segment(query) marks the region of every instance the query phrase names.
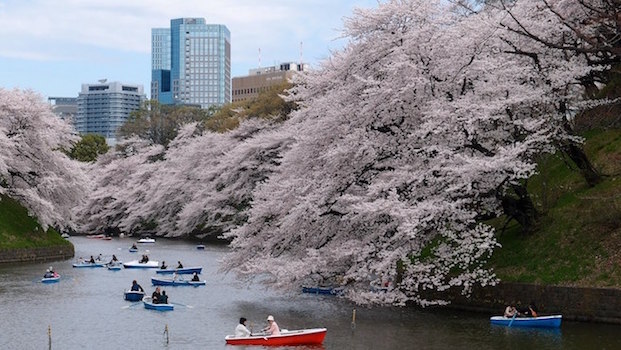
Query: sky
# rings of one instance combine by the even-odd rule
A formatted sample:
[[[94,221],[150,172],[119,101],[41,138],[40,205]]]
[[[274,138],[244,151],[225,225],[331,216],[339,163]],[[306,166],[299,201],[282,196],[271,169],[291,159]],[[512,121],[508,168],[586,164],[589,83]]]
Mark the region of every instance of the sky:
[[[100,79],[143,85],[147,96],[150,90],[151,64],[151,28],[168,28],[172,18],[191,17],[202,17],[210,24],[225,24],[231,32],[232,60],[231,73],[233,77],[247,75],[249,69],[300,60],[313,66],[330,56],[330,51],[342,48],[348,40],[342,36],[343,19],[351,17],[354,8],[376,8],[377,0],[122,0],[0,0],[0,88],[32,89],[47,97],[77,97],[83,83],[96,83]]]

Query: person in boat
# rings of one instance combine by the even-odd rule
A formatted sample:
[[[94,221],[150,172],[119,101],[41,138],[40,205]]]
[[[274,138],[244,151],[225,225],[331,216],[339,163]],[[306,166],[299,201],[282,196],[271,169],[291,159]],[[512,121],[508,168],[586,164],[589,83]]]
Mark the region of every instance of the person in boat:
[[[158,304],[168,304],[168,297],[165,290],[163,291],[162,291],[160,296],[158,300]]]
[[[280,331],[279,327],[275,321],[273,316],[269,315],[267,318],[268,324],[268,326],[262,330],[265,332],[269,335],[280,335]]]
[[[145,254],[146,255],[142,255],[142,257],[140,261],[138,262],[141,263],[147,263],[149,260],[148,256]]]
[[[528,317],[538,317],[538,310],[535,303],[533,302],[531,302],[528,306],[528,307],[521,309],[519,315],[522,315]]]
[[[178,260],[178,264],[177,269],[182,269],[183,267],[182,263],[179,261]]]
[[[117,257],[113,254],[111,261],[110,260],[109,265],[113,265],[113,266],[117,264],[118,262],[118,261]]]
[[[511,305],[509,306],[507,306],[504,313],[504,317],[511,318],[512,318],[519,315],[519,313],[515,307]]]
[[[136,280],[133,280],[132,282],[131,291],[139,291],[144,292],[144,289],[138,284]]]
[[[161,296],[160,288],[158,287],[157,286],[155,290],[152,294],[151,299],[152,297],[152,302],[155,304],[159,303]]]
[[[197,273],[195,271],[193,275],[192,281],[196,282],[200,281],[200,280]]]
[[[46,278],[50,278],[54,277],[54,274],[49,270],[51,269],[47,269],[46,272],[43,277]]]
[[[246,337],[251,336],[251,332],[246,326],[247,319],[243,317],[241,317],[239,323],[235,329],[235,337]]]
[[[165,261],[162,261],[161,269],[167,269],[167,264],[166,266]]]
[[[138,249],[135,243],[133,243],[130,249]]]
[[[101,262],[103,259],[101,252],[96,259],[98,262]]]
[[[95,260],[93,256],[91,255],[89,262],[89,263],[94,264],[95,264]]]

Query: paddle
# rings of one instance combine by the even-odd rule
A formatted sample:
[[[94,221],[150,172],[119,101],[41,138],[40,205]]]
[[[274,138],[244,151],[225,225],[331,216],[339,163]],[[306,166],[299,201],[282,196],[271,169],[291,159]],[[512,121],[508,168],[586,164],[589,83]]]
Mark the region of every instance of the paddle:
[[[127,305],[120,308],[122,309],[127,309],[141,304],[143,302],[132,302],[132,304],[131,305]]]
[[[511,320],[508,325],[508,327],[512,327],[511,326],[516,317],[518,313],[517,310],[513,315],[512,319]]]
[[[185,304],[174,302],[168,302],[171,304],[177,305],[191,309],[193,308],[193,306]]]

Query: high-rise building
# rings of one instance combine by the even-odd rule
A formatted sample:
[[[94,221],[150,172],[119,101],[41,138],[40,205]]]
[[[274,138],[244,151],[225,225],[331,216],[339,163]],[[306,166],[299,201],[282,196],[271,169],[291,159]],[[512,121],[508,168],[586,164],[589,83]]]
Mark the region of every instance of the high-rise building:
[[[77,97],[49,97],[48,100],[51,106],[52,110],[57,116],[71,124],[73,124],[75,120],[77,113]]]
[[[308,70],[308,64],[301,64],[290,62],[282,63],[278,66],[273,66],[262,68],[250,69],[248,76],[236,77],[232,78],[232,102],[241,101],[257,97],[259,93],[267,90],[273,86],[278,85],[290,80],[293,76],[299,72]]]
[[[230,58],[231,54],[230,33],[226,25],[216,24],[206,24],[204,18],[180,18],[171,20],[169,28],[152,28],[152,70],[151,99],[156,100],[163,104],[192,105],[200,105],[203,109],[213,105],[219,106],[231,102],[231,67]]]
[[[81,134],[87,134],[89,133],[98,134],[105,137],[108,144],[112,145],[116,143],[117,131],[127,119],[131,112],[139,109],[142,102],[146,99],[142,85],[125,84],[118,82],[111,82],[107,83],[106,80],[100,80],[99,84],[83,84],[77,100],[78,111],[74,123],[76,130]]]

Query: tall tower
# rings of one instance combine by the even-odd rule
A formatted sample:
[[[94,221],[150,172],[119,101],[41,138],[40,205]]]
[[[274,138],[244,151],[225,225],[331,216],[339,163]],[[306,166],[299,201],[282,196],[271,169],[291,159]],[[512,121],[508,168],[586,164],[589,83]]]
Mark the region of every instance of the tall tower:
[[[151,97],[163,104],[198,105],[204,108],[214,105],[222,105],[231,101],[231,66],[230,59],[231,51],[229,30],[225,25],[215,24],[206,24],[204,18],[181,18],[171,20],[169,29],[165,28],[152,28],[152,92]]]

